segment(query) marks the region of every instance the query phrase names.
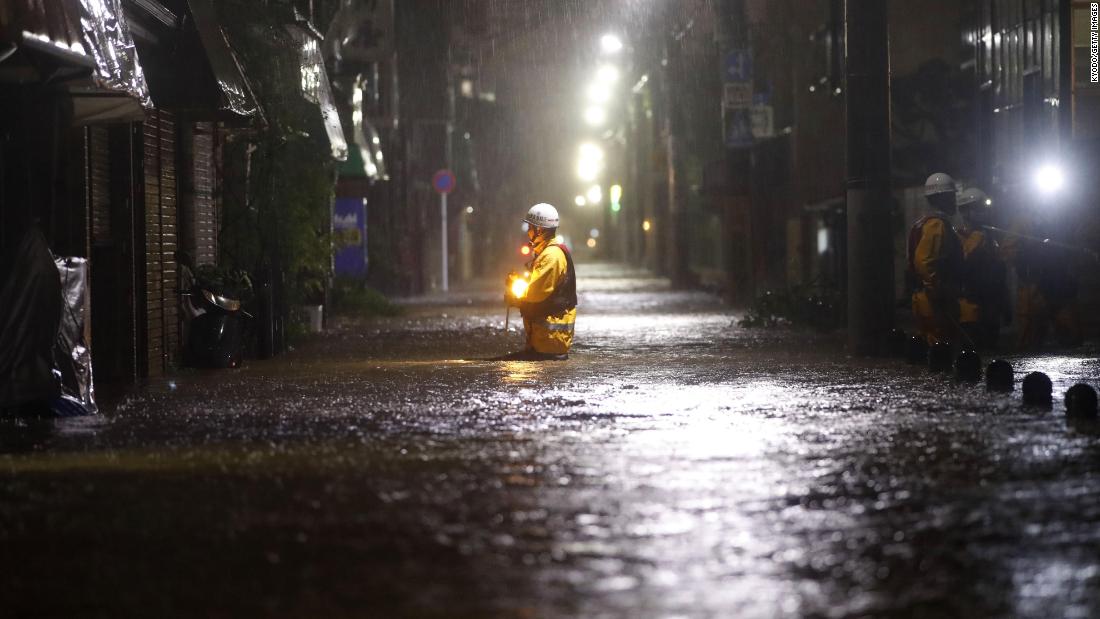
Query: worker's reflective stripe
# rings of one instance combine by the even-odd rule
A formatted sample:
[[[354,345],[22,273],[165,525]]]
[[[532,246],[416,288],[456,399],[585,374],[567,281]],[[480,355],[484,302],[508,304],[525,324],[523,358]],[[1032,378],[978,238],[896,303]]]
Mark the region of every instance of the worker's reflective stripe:
[[[574,332],[575,323],[562,324],[556,323],[550,323],[545,323],[546,327],[549,331],[559,331]]]

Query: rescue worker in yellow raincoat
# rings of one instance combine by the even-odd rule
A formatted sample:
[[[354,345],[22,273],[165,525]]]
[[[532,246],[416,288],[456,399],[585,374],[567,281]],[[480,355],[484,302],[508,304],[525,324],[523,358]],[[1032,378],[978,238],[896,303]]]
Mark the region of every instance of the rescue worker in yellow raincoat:
[[[1016,316],[1018,332],[1017,346],[1023,350],[1035,350],[1042,345],[1052,325],[1059,344],[1065,346],[1080,345],[1082,332],[1078,303],[1078,283],[1074,273],[1076,252],[1064,245],[1050,240],[1049,236],[1062,232],[1062,236],[1069,236],[1068,231],[1057,229],[1054,222],[1034,211],[1029,215],[1016,221],[1006,237],[1003,250],[1004,258],[1013,264],[1017,278]]]
[[[567,247],[555,241],[560,220],[557,210],[552,205],[541,203],[531,207],[524,219],[532,254],[526,290],[521,297],[506,292],[506,301],[520,309],[526,336],[526,349],[508,356],[503,359],[544,360],[565,360],[573,343],[577,301],[576,290],[576,275],[573,259]]]
[[[958,231],[963,253],[962,272],[962,290],[960,299],[959,323],[969,342],[982,349],[991,349],[996,347],[999,340],[1001,318],[1008,315],[1008,303],[1005,265],[1000,255],[1000,247],[984,226],[990,225],[989,214],[992,208],[992,201],[980,188],[969,188],[958,194],[957,205],[961,221]]]
[[[956,211],[956,191],[954,181],[948,174],[936,173],[927,178],[924,191],[931,212],[914,223],[909,233],[907,249],[912,308],[920,332],[929,344],[954,342],[959,334],[958,321],[962,250],[958,237],[949,220]]]

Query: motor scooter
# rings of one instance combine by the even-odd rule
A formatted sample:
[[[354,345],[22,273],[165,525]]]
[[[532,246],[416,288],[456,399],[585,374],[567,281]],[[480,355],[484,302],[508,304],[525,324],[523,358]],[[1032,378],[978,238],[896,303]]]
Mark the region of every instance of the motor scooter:
[[[244,318],[253,318],[250,314],[242,309],[239,299],[200,286],[196,285],[183,295],[192,308],[192,317],[187,326],[186,350],[188,362],[192,365],[211,368],[235,368],[240,366],[243,353],[242,323]]]

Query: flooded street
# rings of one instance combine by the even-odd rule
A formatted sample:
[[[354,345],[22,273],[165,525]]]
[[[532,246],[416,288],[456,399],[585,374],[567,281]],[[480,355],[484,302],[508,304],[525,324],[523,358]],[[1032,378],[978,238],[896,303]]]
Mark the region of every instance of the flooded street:
[[[1100,381],[1100,365],[1092,351],[1063,356],[1009,357],[1016,369],[1017,392],[1000,396],[896,360],[846,360],[841,335],[738,328],[737,315],[706,293],[670,291],[665,281],[609,265],[581,265],[577,344],[565,362],[499,362],[486,359],[523,347],[514,313],[508,335],[498,289],[415,301],[400,318],[346,320],[284,357],[218,373],[185,372],[107,407],[103,416],[60,422],[5,422],[0,429],[0,594],[5,616],[131,616],[730,617],[981,616],[1086,617],[1100,614],[1100,429],[1066,422],[1060,397],[1072,383]],[[1020,401],[1019,380],[1031,370],[1047,371],[1054,383],[1054,409],[1025,408]]]

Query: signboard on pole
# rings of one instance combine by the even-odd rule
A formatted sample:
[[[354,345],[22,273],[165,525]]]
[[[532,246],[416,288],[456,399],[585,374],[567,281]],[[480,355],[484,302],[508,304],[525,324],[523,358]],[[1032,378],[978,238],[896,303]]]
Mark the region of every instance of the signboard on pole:
[[[723,107],[744,107],[752,105],[753,101],[753,97],[751,84],[739,82],[734,83],[726,82],[723,88]]]
[[[444,195],[449,194],[456,187],[456,177],[449,169],[441,169],[434,174],[432,180],[432,186],[439,194]]]
[[[752,64],[749,50],[737,49],[727,52],[724,61],[724,82],[751,82],[752,78]]]
[[[753,120],[752,61],[749,49],[734,49],[726,53],[723,60],[723,98],[722,102],[723,140],[727,148],[742,148],[752,146],[754,142]]]
[[[441,169],[432,176],[432,186],[440,196],[441,228],[441,288],[443,292],[448,292],[448,242],[447,209],[447,195],[456,187],[456,177],[449,169]]]
[[[751,115],[752,135],[758,139],[769,138],[774,136],[774,115],[772,105],[757,105],[751,107]]]

